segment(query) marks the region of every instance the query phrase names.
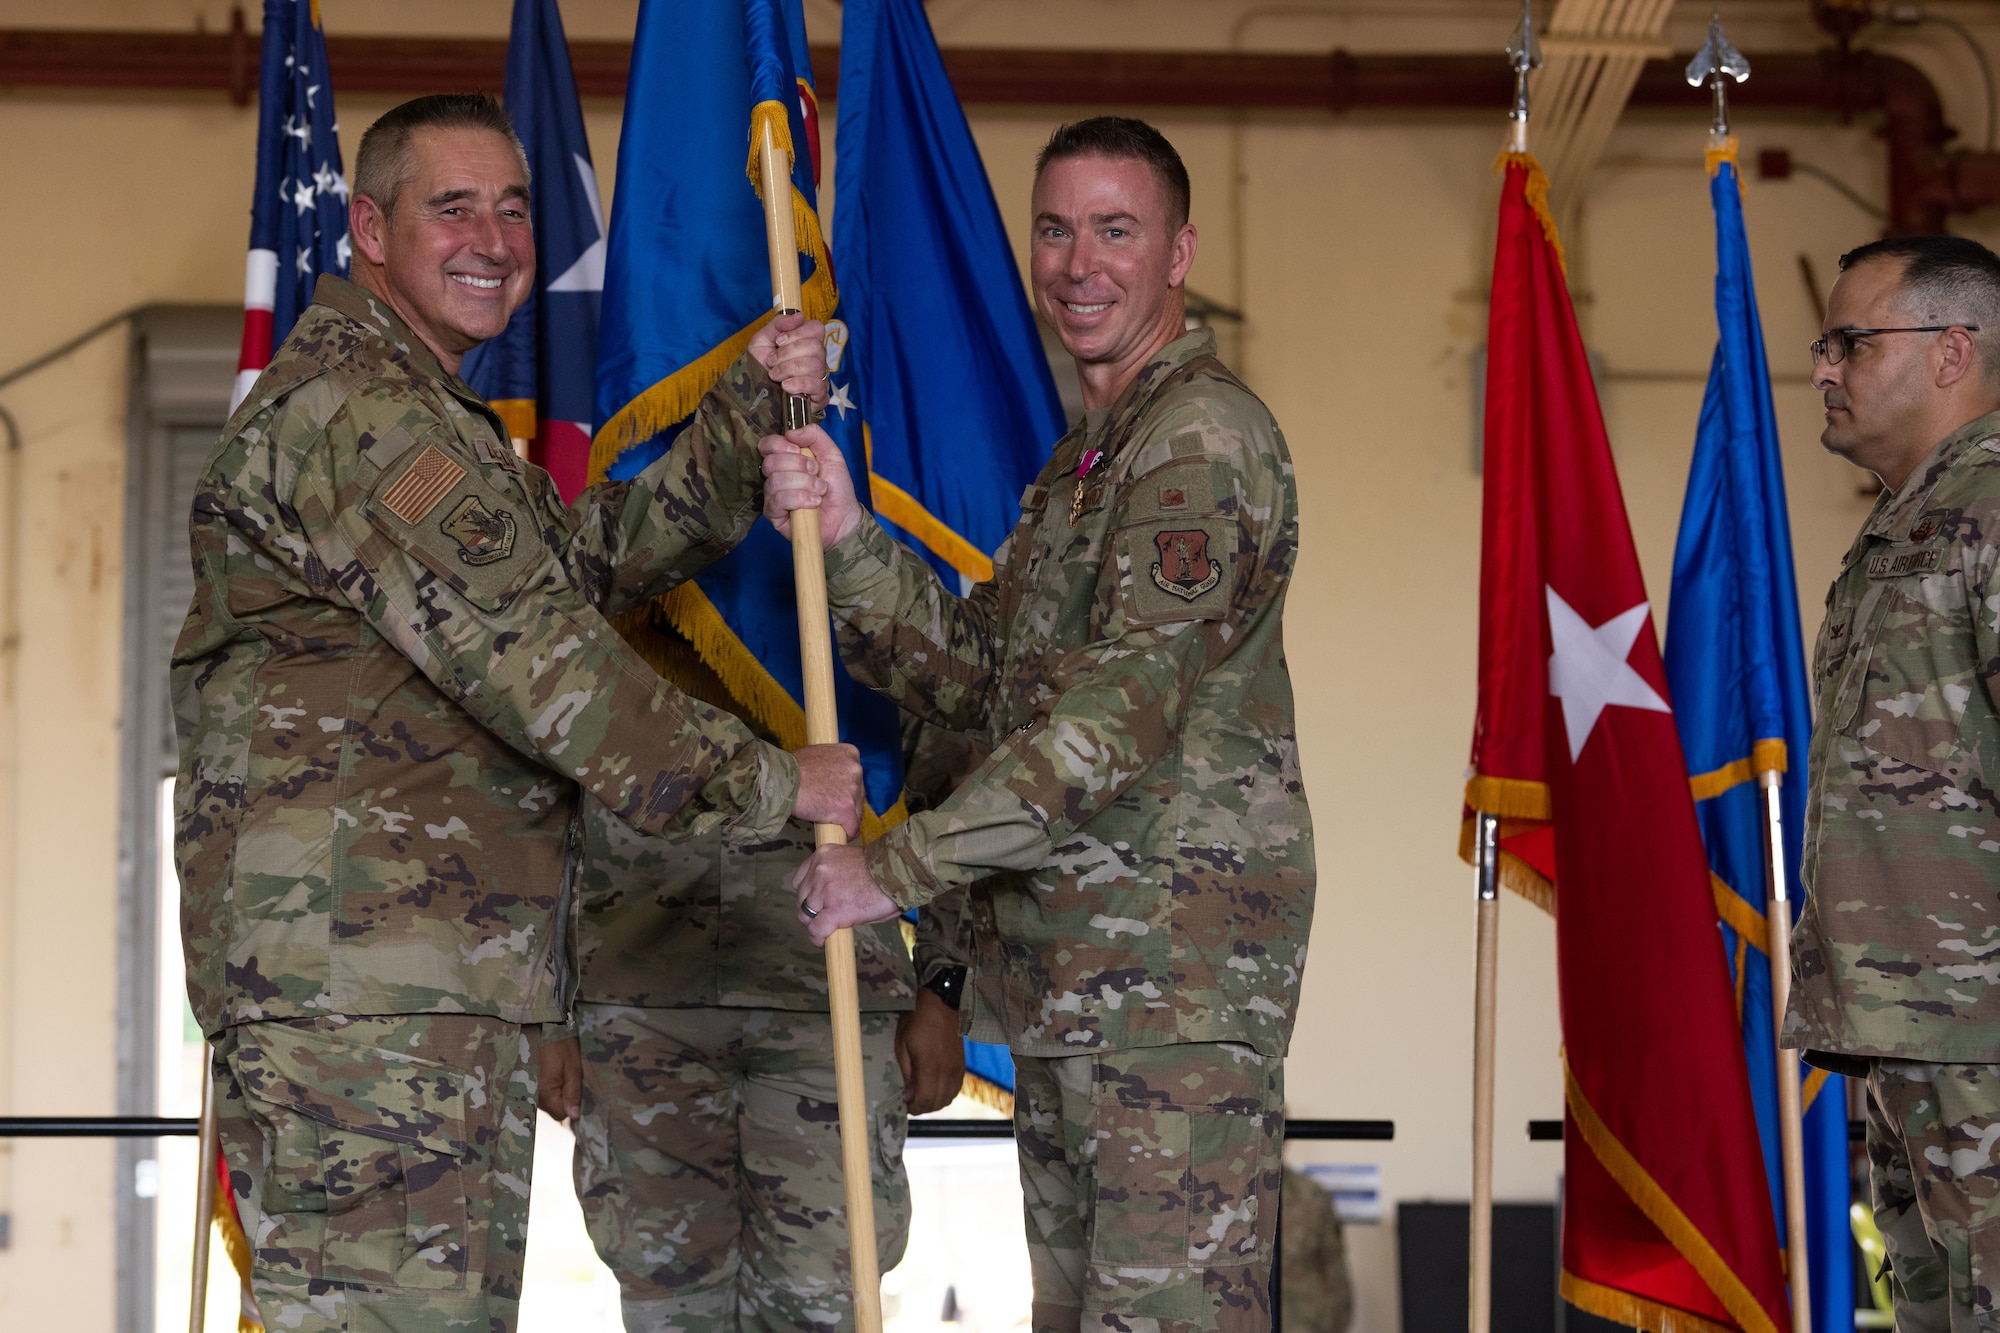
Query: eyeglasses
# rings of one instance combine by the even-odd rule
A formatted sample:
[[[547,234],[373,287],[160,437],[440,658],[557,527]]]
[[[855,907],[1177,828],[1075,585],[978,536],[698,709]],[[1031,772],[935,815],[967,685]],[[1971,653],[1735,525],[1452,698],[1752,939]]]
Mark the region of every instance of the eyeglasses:
[[[1851,339],[1888,333],[1909,332],[1931,333],[1948,331],[1953,328],[1962,328],[1971,332],[1979,331],[1980,326],[1971,324],[1951,324],[1953,325],[1886,328],[1842,328],[1830,330],[1809,345],[1815,367],[1823,359],[1829,365],[1839,364],[1848,355]]]

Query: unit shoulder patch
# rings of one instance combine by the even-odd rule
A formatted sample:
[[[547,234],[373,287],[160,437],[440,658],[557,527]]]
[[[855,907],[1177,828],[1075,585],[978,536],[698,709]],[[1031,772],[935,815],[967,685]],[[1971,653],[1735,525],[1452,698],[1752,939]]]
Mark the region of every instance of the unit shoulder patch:
[[[1221,577],[1220,567],[1208,555],[1209,534],[1204,528],[1163,530],[1154,534],[1154,542],[1159,558],[1151,565],[1150,576],[1155,585],[1172,596],[1191,601],[1216,587]]]
[[[490,507],[477,495],[467,495],[439,523],[440,530],[459,544],[458,559],[467,565],[483,566],[507,559],[514,551],[518,524],[507,509]]]
[[[426,518],[467,474],[465,468],[453,460],[435,444],[426,446],[391,487],[381,497],[383,506],[406,524],[414,526]]]

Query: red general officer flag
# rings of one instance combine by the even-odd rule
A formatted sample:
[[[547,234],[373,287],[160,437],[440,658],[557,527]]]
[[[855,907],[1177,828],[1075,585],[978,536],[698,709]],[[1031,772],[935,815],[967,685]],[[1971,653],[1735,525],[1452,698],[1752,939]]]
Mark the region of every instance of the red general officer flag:
[[[1642,578],[1590,372],[1572,311],[1542,171],[1529,155],[1506,155],[1488,337],[1478,708],[1466,805],[1501,817],[1502,881],[1556,912],[1566,1091],[1563,1296],[1584,1310],[1658,1333],[1720,1327],[1774,1333],[1790,1324],[1769,1192],[1741,1187],[1763,1170],[1731,984],[1722,959],[1710,880]]]

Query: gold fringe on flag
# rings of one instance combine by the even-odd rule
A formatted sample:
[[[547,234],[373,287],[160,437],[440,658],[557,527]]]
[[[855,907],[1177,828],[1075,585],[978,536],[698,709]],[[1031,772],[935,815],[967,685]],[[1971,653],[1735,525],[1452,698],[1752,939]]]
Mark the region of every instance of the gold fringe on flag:
[[[964,1077],[960,1095],[999,1112],[1011,1119],[1014,1113],[1014,1094],[975,1074],[968,1072]]]
[[[1721,144],[1711,144],[1705,148],[1704,156],[1707,173],[1712,177],[1718,174],[1720,166],[1725,162],[1736,165],[1739,145],[1737,138],[1732,135],[1726,137]],[[1714,76],[1719,79],[1719,73]]]
[[[239,1298],[238,1333],[265,1333],[265,1326],[258,1315],[251,1288],[251,1254],[248,1242],[234,1208],[227,1178],[218,1182],[212,1220],[214,1227],[220,1234],[224,1248],[238,1277],[240,1286]]]
[[[1519,164],[1525,168],[1527,175],[1524,188],[1524,199],[1541,223],[1544,234],[1566,279],[1566,257],[1554,220],[1548,206],[1549,181],[1542,167],[1532,154],[1503,151],[1495,161],[1494,170],[1501,173],[1511,165]]]
[[[1755,742],[1750,756],[1746,759],[1739,759],[1709,772],[1690,776],[1691,791],[1696,801],[1711,799],[1766,772],[1788,772],[1788,754],[1785,740],[1777,738],[1765,738]]]
[[[1564,1057],[1566,1104],[1572,1123],[1605,1170],[1661,1234],[1691,1266],[1744,1333],[1780,1333],[1769,1314],[1702,1233],[1599,1116],[1583,1092]],[[1565,1271],[1562,1282],[1563,1295],[1581,1308],[1654,1333],[1723,1333],[1718,1324],[1687,1312],[1577,1279]],[[1585,1304],[1600,1299],[1619,1304],[1616,1311]]]
[[[772,316],[767,311],[721,343],[635,396],[597,430],[593,439],[589,463],[591,481],[601,481],[617,458],[631,447],[652,438],[691,415],[726,371],[745,351],[753,335]],[[813,320],[831,318],[838,303],[838,294],[818,215],[795,186],[791,196],[798,251],[813,261],[813,272],[800,289],[804,315]],[[765,101],[752,110],[749,176],[760,199],[763,187],[756,148],[764,123],[771,124],[789,163],[792,159],[788,120],[781,103]]]
[[[1556,909],[1556,886],[1526,862],[1501,847],[1498,853],[1498,878],[1501,885],[1552,915]],[[1520,798],[1523,789],[1540,789],[1542,801],[1546,802],[1546,788],[1543,784],[1509,779],[1475,779],[1467,785],[1469,798],[1473,783],[1491,783],[1504,785],[1483,791],[1482,800],[1508,799],[1507,793]],[[1547,821],[1547,815],[1515,817],[1502,813],[1498,835],[1502,841]],[[1459,855],[1468,865],[1475,862],[1475,818],[1462,819]],[[1519,802],[1513,808],[1535,808],[1530,802]],[[1486,813],[1500,813],[1488,806]]]
[[[1765,914],[1747,901],[1711,870],[1711,890],[1718,918],[1742,939],[1761,952],[1765,952],[1767,927]]]
[[[1565,1269],[1561,1274],[1560,1291],[1563,1298],[1578,1309],[1647,1333],[1736,1333],[1730,1327],[1677,1308],[1645,1300],[1629,1293],[1580,1279]]]
[[[791,751],[806,745],[805,712],[729,628],[719,612],[695,583],[689,580],[647,605],[615,618],[614,627],[656,672],[690,695],[729,709],[742,711],[769,733],[774,744]],[[901,798],[888,811],[863,810],[861,841],[870,841],[909,817]],[[653,620],[657,614],[685,640],[683,644],[660,632]],[[715,699],[707,677],[719,682],[728,697]],[[700,669],[695,671],[688,660],[690,648]]]
[[[1477,775],[1467,781],[1464,804],[1474,811],[1498,815],[1505,819],[1547,821],[1552,818],[1552,806],[1548,785],[1539,781],[1492,777]]]

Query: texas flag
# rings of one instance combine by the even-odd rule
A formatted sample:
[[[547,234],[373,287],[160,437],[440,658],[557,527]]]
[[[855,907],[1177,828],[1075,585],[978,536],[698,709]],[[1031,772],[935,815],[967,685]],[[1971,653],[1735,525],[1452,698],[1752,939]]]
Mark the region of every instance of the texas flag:
[[[503,100],[528,156],[532,181],[531,210],[537,246],[537,284],[500,336],[474,349],[463,361],[461,375],[505,420],[519,450],[548,471],[567,501],[588,485],[599,321],[606,256],[605,222],[557,0],[515,0]]]
[[[1523,153],[1506,157],[1492,288],[1487,382],[1478,705],[1466,806],[1500,817],[1501,880],[1556,913],[1566,1115],[1561,1292],[1574,1306],[1630,1326],[1775,1332],[1791,1322],[1731,982],[1723,963],[1709,873],[1643,581],[1592,379],[1572,310],[1541,169]]]
[[[244,329],[231,405],[239,404],[311,300],[319,274],[347,275],[351,256],[348,228],[348,185],[344,177],[325,46],[316,0],[265,0],[260,69],[259,131],[250,246],[247,262]]]

